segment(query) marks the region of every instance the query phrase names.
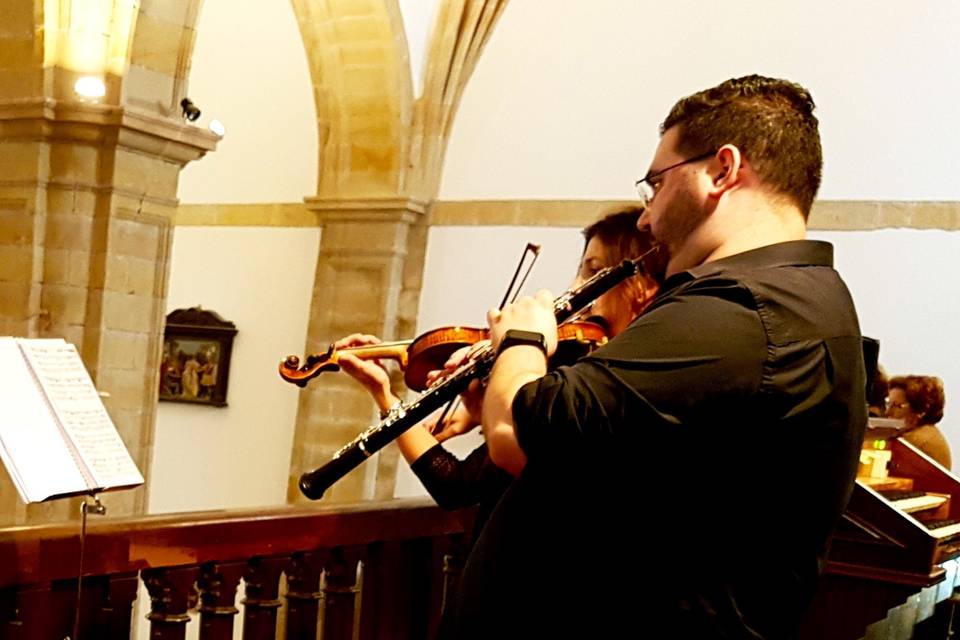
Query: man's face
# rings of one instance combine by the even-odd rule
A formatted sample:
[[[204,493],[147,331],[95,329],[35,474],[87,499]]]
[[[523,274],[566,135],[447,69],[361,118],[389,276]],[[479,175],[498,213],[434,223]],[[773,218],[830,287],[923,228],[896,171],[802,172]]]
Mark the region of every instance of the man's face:
[[[657,177],[654,184],[655,194],[638,223],[641,228],[648,225],[656,240],[667,247],[671,255],[675,255],[682,247],[692,233],[707,218],[702,203],[702,198],[698,197],[694,187],[693,172],[702,167],[698,162],[690,165],[682,165],[668,171]],[[647,175],[652,175],[670,166],[687,159],[675,150],[678,132],[675,127],[668,130],[661,139]]]

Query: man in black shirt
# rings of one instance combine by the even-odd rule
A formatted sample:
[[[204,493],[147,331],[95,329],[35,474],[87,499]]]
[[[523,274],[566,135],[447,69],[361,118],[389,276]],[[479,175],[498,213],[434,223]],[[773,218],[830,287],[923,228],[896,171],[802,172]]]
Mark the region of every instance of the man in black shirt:
[[[822,160],[813,102],[806,90],[790,82],[753,76],[733,80],[678,101],[661,127],[662,139],[646,176],[638,183],[647,208],[642,221],[669,252],[668,278],[656,300],[625,332],[575,365],[546,374],[546,360],[557,344],[551,294],[546,291],[489,314],[492,343],[501,351],[488,382],[483,405],[483,429],[493,461],[518,476],[493,513],[466,565],[457,598],[446,611],[444,633],[455,638],[522,637],[791,638],[812,596],[830,532],[850,496],[866,415],[864,370],[858,322],[849,293],[832,266],[832,246],[805,240],[806,220],[819,185]]]

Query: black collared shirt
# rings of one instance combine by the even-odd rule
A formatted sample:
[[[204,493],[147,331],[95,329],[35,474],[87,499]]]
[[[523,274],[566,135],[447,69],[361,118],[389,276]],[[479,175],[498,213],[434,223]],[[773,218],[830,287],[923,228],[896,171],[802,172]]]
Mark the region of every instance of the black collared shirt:
[[[670,277],[649,309],[623,333],[573,366],[563,367],[520,389],[513,406],[518,438],[529,459],[526,468],[496,508],[465,568],[459,596],[450,613],[454,637],[487,637],[487,633],[589,630],[596,637],[643,625],[645,617],[666,624],[676,638],[782,638],[795,634],[800,615],[812,596],[828,536],[850,496],[866,417],[865,380],[860,331],[850,294],[832,266],[832,246],[824,242],[798,241],[773,245],[712,262]],[[532,588],[554,607],[541,608],[526,597]],[[624,637],[660,637],[633,632]]]

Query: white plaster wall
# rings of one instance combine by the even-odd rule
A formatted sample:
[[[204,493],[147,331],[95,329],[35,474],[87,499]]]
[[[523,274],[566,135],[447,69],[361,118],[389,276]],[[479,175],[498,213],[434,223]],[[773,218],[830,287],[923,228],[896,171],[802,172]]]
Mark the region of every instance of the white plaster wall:
[[[409,55],[411,78],[415,96],[421,95],[424,82],[423,73],[426,63],[427,43],[437,11],[438,0],[398,0],[404,25]]]
[[[960,4],[952,0],[928,0],[908,6],[892,0],[780,2],[750,0],[722,3],[682,0],[655,3],[630,0],[517,0],[507,6],[466,89],[450,136],[440,199],[616,199],[634,196],[633,181],[645,172],[658,139],[657,128],[676,99],[731,77],[754,73],[787,77],[809,86],[818,105],[825,155],[825,175],[821,197],[832,199],[960,199],[960,185],[954,170],[956,149],[960,148],[960,127],[956,127],[956,105],[960,100]]]
[[[290,1],[282,0],[204,0],[197,24],[197,38],[190,72],[188,95],[203,112],[196,125],[206,127],[212,118],[220,120],[227,129],[215,152],[185,167],[180,176],[179,197],[184,203],[231,203],[298,202],[305,196],[315,194],[318,171],[318,138],[313,90],[301,37]]]
[[[167,310],[202,305],[236,324],[238,331],[234,342],[226,408],[167,402],[159,403],[149,493],[149,512],[155,513],[284,504],[297,405],[298,388],[281,380],[276,367],[285,355],[303,353],[319,238],[318,228],[177,227],[174,237]]]

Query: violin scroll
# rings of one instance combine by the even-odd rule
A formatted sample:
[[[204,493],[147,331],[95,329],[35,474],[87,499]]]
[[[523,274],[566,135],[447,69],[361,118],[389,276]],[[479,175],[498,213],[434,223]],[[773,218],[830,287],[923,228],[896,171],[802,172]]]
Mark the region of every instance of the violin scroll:
[[[304,363],[301,367],[299,356],[293,355],[288,356],[279,364],[279,375],[286,381],[301,387],[305,387],[308,381],[327,371],[340,371],[339,358],[341,354],[347,353],[362,359],[389,359],[397,361],[402,369],[406,369],[408,360],[407,351],[410,341],[399,342],[389,342],[336,349],[332,343],[325,353],[307,355]]]
[[[299,357],[295,355],[289,355],[279,364],[279,374],[284,380],[302,388],[306,386],[308,381],[327,371],[339,371],[340,367],[337,361],[337,353],[332,344],[325,354],[311,354],[307,356],[303,365],[301,366]]]

